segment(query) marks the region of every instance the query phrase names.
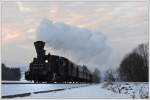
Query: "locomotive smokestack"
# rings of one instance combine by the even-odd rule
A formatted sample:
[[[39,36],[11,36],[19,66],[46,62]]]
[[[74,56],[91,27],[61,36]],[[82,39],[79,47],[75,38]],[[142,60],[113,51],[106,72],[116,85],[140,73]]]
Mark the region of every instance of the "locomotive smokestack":
[[[39,59],[44,60],[45,54],[44,45],[45,47],[45,42],[41,41],[38,41],[34,42],[34,44],[36,51],[38,60]]]

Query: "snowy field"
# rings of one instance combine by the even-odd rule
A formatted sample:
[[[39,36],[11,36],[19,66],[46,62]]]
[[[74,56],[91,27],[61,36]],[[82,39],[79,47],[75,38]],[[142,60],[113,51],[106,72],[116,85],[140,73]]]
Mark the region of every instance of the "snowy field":
[[[105,99],[122,99],[139,98],[148,98],[148,83],[112,83],[114,84],[100,83],[102,84],[95,85],[91,85],[87,87],[78,88],[72,89],[69,90],[69,89],[62,91],[55,92],[49,93],[37,94],[33,94],[30,96],[25,98],[54,98],[58,99],[62,98],[67,99],[71,98],[72,99],[76,98],[76,99],[80,98],[84,99],[88,98],[89,99],[100,99],[98,98]]]
[[[149,86],[148,82],[117,82],[113,83],[105,83],[102,88],[104,88],[113,92],[114,93],[118,94],[122,94],[128,98],[129,95],[129,98],[135,98],[140,99],[138,98],[142,99],[145,98],[149,98]]]
[[[2,84],[1,89],[2,90],[1,93],[2,96],[11,95],[26,93],[38,92],[39,91],[45,91],[59,89],[67,89],[72,88],[86,86],[90,84]]]
[[[21,91],[26,92],[31,92],[31,95],[24,97],[16,97],[19,98],[41,98],[46,99],[50,98],[55,99],[76,99],[80,98],[87,99],[85,98],[92,99],[123,99],[140,98],[148,98],[149,91],[148,83],[144,82],[116,82],[114,83],[105,83],[89,85],[85,86],[85,84],[49,84],[37,84],[39,85],[33,84],[29,84],[28,86],[24,87],[21,86]],[[11,94],[11,91],[16,92],[15,91],[19,92],[18,91],[15,87],[11,90],[9,88],[9,86],[2,85],[2,95]],[[33,93],[33,91],[37,91],[53,89],[57,89],[60,88],[65,88],[65,90],[59,91],[50,92],[44,93],[36,93],[38,94]],[[70,88],[73,87],[75,88]]]

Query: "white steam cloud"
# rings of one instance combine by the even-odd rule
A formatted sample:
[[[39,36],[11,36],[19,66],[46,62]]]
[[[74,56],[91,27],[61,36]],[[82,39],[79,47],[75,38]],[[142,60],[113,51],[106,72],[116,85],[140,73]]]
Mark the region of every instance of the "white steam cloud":
[[[96,67],[97,67],[101,70],[102,69],[102,65],[105,65],[107,62],[109,58],[110,52],[111,54],[111,49],[107,46],[105,42],[106,40],[102,33],[98,32],[91,31],[87,29],[80,28],[73,26],[68,25],[63,23],[54,23],[51,21],[47,19],[43,19],[38,28],[37,33],[37,40],[40,40],[45,41],[47,46],[52,50],[57,51],[56,54],[62,54],[59,56],[62,56],[66,57],[71,60],[77,64],[84,64],[88,66],[88,68],[92,69]]]

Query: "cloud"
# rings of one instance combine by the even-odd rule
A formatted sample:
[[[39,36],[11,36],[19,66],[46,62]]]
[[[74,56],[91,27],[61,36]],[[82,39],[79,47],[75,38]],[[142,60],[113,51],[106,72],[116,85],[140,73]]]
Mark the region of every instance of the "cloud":
[[[22,2],[16,2],[16,4],[17,4],[20,11],[23,12],[30,12],[32,10],[29,8],[24,6]]]
[[[79,63],[84,62],[89,65],[95,64],[93,66],[99,65],[101,70],[109,66],[116,67],[119,65],[120,61],[125,54],[129,52],[139,44],[143,43],[148,41],[148,17],[147,6],[148,6],[146,2],[24,2],[18,1],[18,3],[14,2],[5,2],[3,5],[3,10],[2,22],[4,23],[3,27],[2,37],[3,43],[11,43],[16,50],[15,54],[10,48],[8,53],[3,50],[3,54],[8,55],[7,57],[2,59],[7,59],[11,62],[11,56],[8,54],[11,53],[17,56],[19,51],[14,46],[18,45],[21,49],[26,50],[28,45],[34,50],[29,54],[28,59],[32,59],[34,55],[31,57],[33,51],[35,51],[33,47],[33,43],[37,35],[35,31],[40,22],[43,17],[45,17],[53,21],[51,24],[40,24],[40,27],[42,27],[40,35],[38,35],[38,39],[43,39],[52,40],[51,44],[47,50],[54,54],[62,55],[70,59]],[[71,35],[76,31],[82,33],[82,31],[87,29],[81,29],[83,28],[87,28],[91,30],[98,31],[97,33],[88,31],[87,34],[81,34],[83,36],[79,36],[80,34],[75,34],[73,38]],[[24,58],[20,59],[16,62],[12,63],[14,64],[18,62],[24,62],[25,55]],[[58,35],[51,27],[52,26],[60,32]],[[55,28],[58,26],[65,27],[66,30]],[[70,27],[69,25],[80,27],[80,28]],[[46,27],[50,27],[50,29],[44,29],[44,25]],[[93,44],[93,49],[88,48]],[[80,49],[75,48],[78,46],[81,46]],[[94,35],[98,39],[93,39]],[[85,42],[78,39],[87,40]],[[100,48],[96,49],[96,45],[97,47],[103,46]],[[84,55],[79,56],[79,53],[84,54]],[[62,23],[53,23],[55,22],[64,22]],[[112,49],[112,50],[107,46],[108,44]],[[64,23],[70,24],[65,26]],[[42,30],[46,30],[46,32],[42,32]],[[100,41],[94,43],[95,40]],[[106,63],[105,66],[101,63]],[[102,32],[105,36],[103,38]],[[86,46],[88,49],[84,50]],[[95,53],[101,51],[99,50],[103,51],[99,53]],[[97,57],[93,55],[98,54]],[[76,40],[79,41],[78,45]],[[98,61],[95,60],[99,57]],[[63,33],[67,31],[69,33]],[[65,42],[68,40],[68,44]],[[23,44],[22,42],[28,42]],[[69,43],[72,44],[70,47]],[[105,39],[106,36],[107,42]],[[91,53],[92,50],[94,53]],[[102,36],[102,38],[98,37]],[[3,48],[7,48],[7,46]],[[96,63],[99,61],[100,63]],[[42,36],[41,38],[39,36]],[[88,37],[89,35],[90,39]],[[66,38],[62,37],[68,37]],[[66,39],[66,41],[63,40]],[[108,52],[108,54],[105,53]]]
[[[57,51],[56,54],[60,54],[70,59],[76,63],[79,64],[84,64],[88,65],[91,69],[94,67],[99,67],[101,70],[100,66],[106,63],[109,58],[109,56],[111,52],[111,48],[107,46],[105,37],[104,36],[102,33],[98,32],[91,31],[87,29],[77,28],[79,27],[72,26],[62,23],[54,23],[51,21],[47,19],[43,19],[39,26],[37,30],[37,40],[41,40],[45,41],[47,46],[51,48],[51,50]]]

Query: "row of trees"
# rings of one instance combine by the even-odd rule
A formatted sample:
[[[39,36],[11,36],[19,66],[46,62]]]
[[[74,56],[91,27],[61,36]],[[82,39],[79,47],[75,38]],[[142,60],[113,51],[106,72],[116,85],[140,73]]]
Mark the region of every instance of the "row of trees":
[[[149,61],[148,56],[148,43],[146,44],[141,44],[137,47],[130,53],[125,56],[122,60],[118,69],[115,70],[109,69],[105,72],[104,77],[104,81],[110,82],[119,81],[123,81],[140,82],[148,82],[148,75],[149,77],[148,72],[149,74],[148,69],[149,68],[148,61]],[[101,78],[100,77],[99,75],[99,82]],[[98,70],[97,68],[96,70]],[[96,71],[95,72],[96,74]]]
[[[19,68],[10,68],[5,66],[5,64],[2,64],[2,80],[6,81],[7,80],[11,81],[12,80],[20,80],[21,76],[21,73]]]
[[[140,45],[132,51],[132,52],[125,56],[120,65],[119,69],[119,73],[121,80],[126,81],[142,82],[147,82],[148,80],[148,44],[142,44]]]

